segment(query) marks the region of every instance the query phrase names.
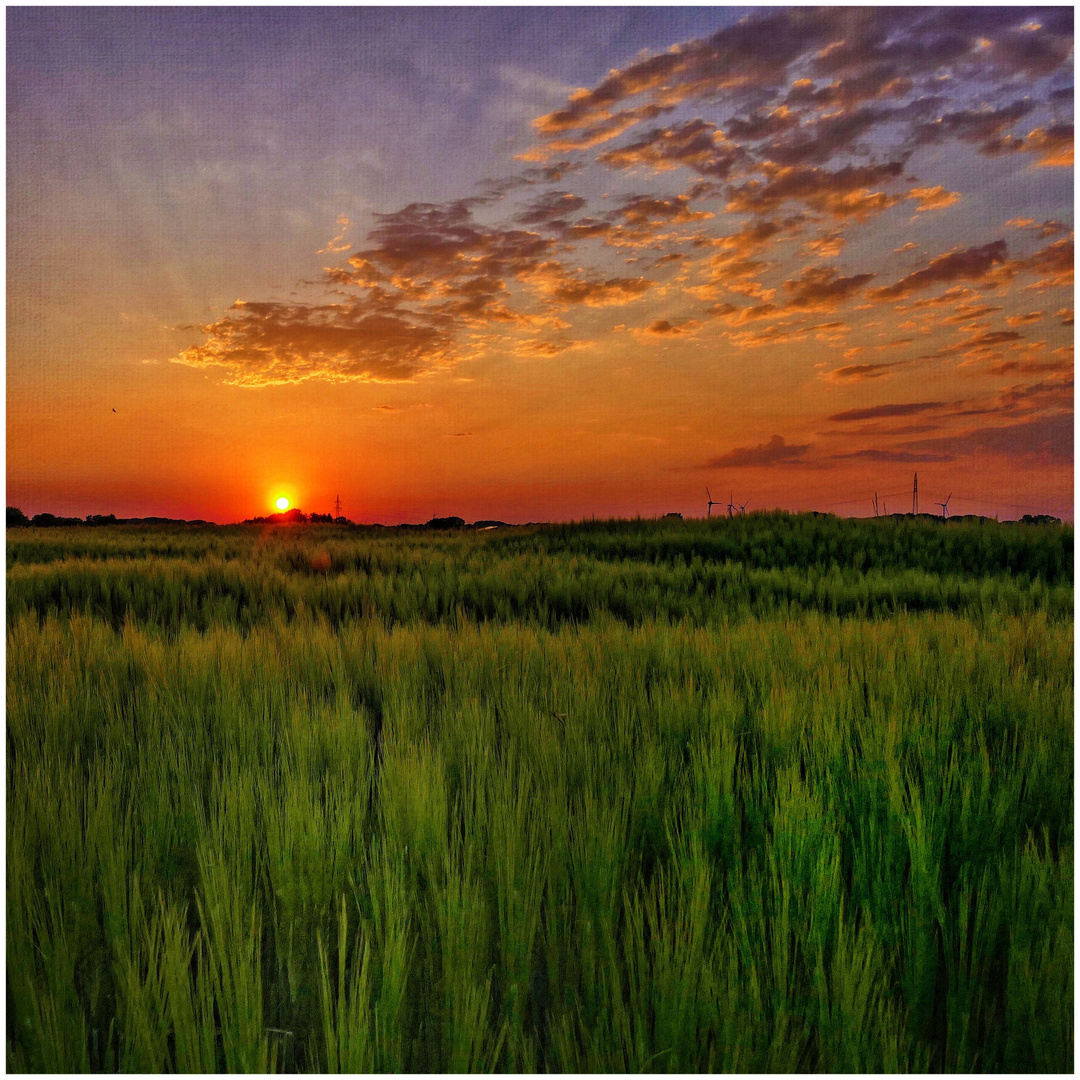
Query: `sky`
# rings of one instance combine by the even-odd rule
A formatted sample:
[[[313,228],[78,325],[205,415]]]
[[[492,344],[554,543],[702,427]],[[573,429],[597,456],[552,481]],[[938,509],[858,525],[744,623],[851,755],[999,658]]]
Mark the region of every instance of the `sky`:
[[[340,511],[355,522],[420,522],[447,515],[514,522],[682,514],[728,513],[728,505],[862,515],[910,510],[916,472],[920,510],[1016,518],[1030,512],[1073,519],[1073,13],[1071,8],[7,8],[7,501],[27,513],[157,515],[231,522],[271,512],[278,495],[307,512]]]

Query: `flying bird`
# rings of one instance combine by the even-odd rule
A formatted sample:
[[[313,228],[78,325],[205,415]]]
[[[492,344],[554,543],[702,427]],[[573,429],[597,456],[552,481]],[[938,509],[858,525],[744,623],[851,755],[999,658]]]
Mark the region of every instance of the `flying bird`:
[[[113,407],[111,411],[114,413],[116,412],[116,409],[114,408]]]

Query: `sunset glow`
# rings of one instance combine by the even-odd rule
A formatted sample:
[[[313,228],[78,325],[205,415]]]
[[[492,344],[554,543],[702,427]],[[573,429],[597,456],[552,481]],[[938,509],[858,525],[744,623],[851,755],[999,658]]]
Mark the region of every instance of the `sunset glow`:
[[[445,514],[515,521],[706,512],[706,485],[743,505],[871,515],[875,493],[893,510],[909,509],[915,471],[923,510],[952,494],[950,514],[1073,516],[1073,116],[1072,8],[893,8],[265,9],[9,8],[8,501],[28,513],[161,515],[235,521],[258,514],[282,476],[305,512],[339,512],[355,521],[414,522]]]
[[[276,508],[280,511],[284,511],[288,509],[290,504],[288,498],[283,496],[276,499],[275,504]]]

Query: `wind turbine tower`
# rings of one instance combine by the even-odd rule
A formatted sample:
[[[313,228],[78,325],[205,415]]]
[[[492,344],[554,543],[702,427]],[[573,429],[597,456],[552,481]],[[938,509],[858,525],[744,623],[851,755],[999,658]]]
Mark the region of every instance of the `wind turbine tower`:
[[[729,503],[727,507],[729,516],[729,518],[733,516],[735,509],[737,508],[733,501],[733,491],[729,495]]]
[[[719,503],[711,500],[711,494],[706,486],[706,488],[708,503],[707,517],[711,517],[711,509],[713,505],[719,505]]]
[[[918,497],[917,474],[916,472],[914,476],[912,514],[917,516],[918,512]]]
[[[948,519],[948,504],[951,499],[951,492],[949,496],[944,502],[937,503],[942,507],[942,515],[943,519]]]

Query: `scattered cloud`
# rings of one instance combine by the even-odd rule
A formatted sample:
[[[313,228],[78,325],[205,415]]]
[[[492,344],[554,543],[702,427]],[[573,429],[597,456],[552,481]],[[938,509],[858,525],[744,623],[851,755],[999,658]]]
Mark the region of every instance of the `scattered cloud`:
[[[618,306],[637,300],[655,284],[645,277],[616,277],[604,279],[581,279],[569,274],[559,262],[551,261],[540,264],[522,277],[535,288],[552,304],[566,306],[581,304],[590,307]]]
[[[689,168],[700,175],[717,179],[726,179],[736,166],[749,164],[750,158],[738,145],[732,142],[712,123],[697,118],[672,127],[652,129],[636,141],[599,155],[598,161],[610,167],[621,169],[644,168],[658,173],[681,167]]]
[[[993,268],[1004,263],[1007,257],[1007,246],[1005,240],[998,240],[979,247],[954,251],[931,260],[927,267],[909,274],[892,285],[873,290],[869,293],[872,299],[882,302],[903,299],[915,292],[940,284],[963,280],[979,281],[986,278]]]
[[[515,347],[515,353],[520,356],[550,358],[561,354],[569,350],[580,347],[584,343],[574,340],[562,338],[543,340],[539,339],[522,342]]]
[[[785,281],[783,287],[788,296],[787,307],[809,312],[832,311],[851,298],[876,276],[871,272],[842,278],[833,267],[810,267],[803,270],[799,278]]]
[[[836,383],[855,383],[888,377],[898,368],[911,365],[912,361],[896,361],[891,362],[872,364],[856,364],[843,366],[826,372],[824,378],[828,381]]]
[[[939,185],[934,187],[926,187],[912,188],[907,194],[907,199],[917,200],[916,212],[920,213],[928,211],[943,209],[954,205],[962,199],[958,192],[947,192],[943,186]]]
[[[199,328],[210,338],[203,344],[184,349],[175,359],[182,364],[198,368],[217,367],[224,369],[229,384],[252,386],[273,385],[314,379],[389,382],[408,380],[461,358],[449,335],[434,326],[424,325],[394,313],[375,312],[360,305],[311,305],[268,302],[260,303],[238,301],[221,320]]]
[[[1039,464],[1069,465],[1073,462],[1074,440],[1074,421],[1071,410],[1050,416],[1024,420],[1017,423],[973,428],[955,434],[909,442],[905,445],[909,450],[948,454],[957,457],[992,454]]]
[[[893,450],[874,448],[868,448],[856,451],[832,455],[837,460],[848,460],[859,459],[890,463],[921,463],[946,462],[954,460],[954,456],[947,453],[918,452],[905,450]]]
[[[810,448],[810,444],[800,445],[787,444],[781,435],[773,435],[768,441],[753,447],[736,448],[706,463],[707,468],[728,468],[798,464]]]
[[[565,191],[551,191],[535,200],[523,211],[516,215],[515,221],[527,225],[545,225],[582,209],[587,202],[584,198]]]
[[[1011,326],[1018,326],[1027,325],[1041,321],[1044,316],[1043,311],[1035,311],[1024,314],[1006,317],[1006,323]]]
[[[934,412],[945,408],[947,404],[941,401],[924,402],[897,404],[884,404],[867,408],[849,410],[829,416],[828,420],[836,422],[848,422],[889,417],[909,416],[927,412]]]
[[[344,238],[350,224],[348,217],[341,215],[336,219],[336,223],[339,228],[338,234],[329,241],[326,246],[318,251],[317,254],[332,253],[339,253],[349,249],[350,244],[345,242]]]
[[[1047,220],[1039,223],[1029,218],[1015,218],[1010,220],[1006,224],[1015,228],[1031,230],[1040,238],[1050,238],[1061,235],[1069,231],[1062,223],[1056,220]]]
[[[771,214],[776,212],[788,201],[804,202],[810,208],[837,218],[852,218],[862,221],[897,204],[902,197],[871,189],[877,186],[890,184],[900,178],[905,164],[901,160],[878,165],[847,165],[835,171],[815,166],[780,166],[765,161],[760,169],[768,178],[764,181],[753,179],[731,189],[726,209],[733,213]]]

